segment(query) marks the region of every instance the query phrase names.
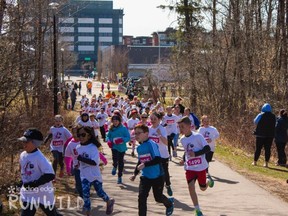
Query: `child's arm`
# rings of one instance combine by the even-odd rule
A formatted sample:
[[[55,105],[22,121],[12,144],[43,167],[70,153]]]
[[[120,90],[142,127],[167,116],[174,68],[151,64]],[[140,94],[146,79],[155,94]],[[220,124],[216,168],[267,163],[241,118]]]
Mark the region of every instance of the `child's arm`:
[[[40,178],[31,182],[26,183],[25,182],[23,186],[26,188],[27,187],[37,187],[41,185],[43,185],[51,181],[55,178],[55,174],[51,173],[46,173],[41,176],[40,177]]]
[[[136,177],[139,173],[140,171],[139,172],[138,167],[141,163],[139,159],[138,162],[136,166],[133,174],[130,178],[131,181],[134,181]]]
[[[190,152],[195,154],[194,155],[194,156],[191,155],[189,151],[189,154],[190,156],[194,157],[196,157],[207,153],[211,151],[211,149],[209,145],[205,145],[204,148],[196,152]]]
[[[85,163],[93,166],[96,166],[97,164],[94,160],[87,158],[85,158],[80,155],[77,157],[77,160]]]

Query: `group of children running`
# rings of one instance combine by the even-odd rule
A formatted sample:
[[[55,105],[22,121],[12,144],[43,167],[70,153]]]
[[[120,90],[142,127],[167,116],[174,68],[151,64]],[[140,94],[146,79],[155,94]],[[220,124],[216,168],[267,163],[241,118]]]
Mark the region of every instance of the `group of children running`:
[[[117,173],[117,184],[123,183],[124,158],[130,144],[131,148],[131,157],[137,157],[138,162],[130,179],[134,181],[137,175],[141,172],[139,187],[138,204],[138,212],[140,216],[147,216],[147,200],[151,187],[156,202],[162,203],[166,208],[165,215],[173,215],[174,201],[169,171],[169,161],[178,156],[177,152],[178,140],[182,144],[184,151],[183,157],[179,155],[181,159],[180,164],[184,165],[189,192],[196,211],[195,216],[203,215],[198,202],[195,186],[197,180],[201,190],[205,191],[209,187],[213,187],[214,182],[208,171],[208,164],[212,159],[215,148],[215,141],[219,136],[217,129],[209,124],[208,116],[202,116],[200,128],[198,118],[187,108],[181,113],[182,108],[176,103],[172,106],[162,107],[161,103],[154,104],[151,100],[143,102],[136,97],[131,101],[127,98],[118,97],[107,100],[100,100],[95,96],[90,100],[83,95],[81,102],[81,110],[70,131],[64,125],[62,115],[56,115],[54,123],[45,139],[39,130],[30,127],[19,140],[23,143],[24,150],[20,157],[21,175],[23,183],[21,196],[22,200],[30,208],[22,208],[21,216],[34,215],[36,211],[35,198],[39,197],[38,202],[46,215],[61,215],[54,206],[54,192],[52,182],[57,180],[56,176],[58,164],[60,167],[59,178],[63,178],[65,166],[67,175],[74,175],[76,192],[84,201],[83,210],[87,216],[91,215],[90,187],[93,186],[98,196],[106,202],[106,214],[110,215],[113,211],[115,200],[104,191],[101,170],[101,166],[107,164],[107,160],[103,151],[103,144],[108,145],[112,153],[112,168],[111,173],[114,177]],[[43,141],[50,144],[50,149],[53,156],[52,166],[38,148]],[[50,186],[49,194],[50,199],[48,205],[43,196],[49,195],[44,192],[36,194],[35,188]],[[167,191],[168,197],[163,194],[164,186]],[[42,163],[36,163],[37,159]],[[34,191],[32,197],[30,191]]]

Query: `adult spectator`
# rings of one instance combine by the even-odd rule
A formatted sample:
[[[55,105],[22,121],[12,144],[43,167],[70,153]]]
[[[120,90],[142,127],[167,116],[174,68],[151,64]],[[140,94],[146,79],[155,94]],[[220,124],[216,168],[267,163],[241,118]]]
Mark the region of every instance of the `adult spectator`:
[[[79,95],[81,95],[81,92],[82,84],[83,83],[79,82],[78,87],[79,91]]]
[[[174,104],[172,107],[173,108],[175,108],[177,105],[180,109],[180,113],[183,114],[184,114],[185,107],[181,104],[182,98],[181,97],[177,97],[176,99],[175,97]]]
[[[256,134],[256,149],[254,155],[254,161],[252,165],[256,166],[261,153],[261,150],[264,146],[265,152],[265,158],[264,167],[268,167],[268,163],[270,159],[271,153],[271,148],[275,133],[276,116],[272,113],[272,108],[270,104],[269,103],[265,103],[262,108],[260,113],[255,117],[254,122],[256,125],[256,129],[254,133],[255,136]]]
[[[276,166],[286,166],[287,158],[286,159],[285,149],[287,141],[288,136],[287,138],[288,121],[287,112],[285,109],[281,109],[279,113],[279,117],[277,119],[276,124],[275,137],[275,141],[277,149],[278,156],[278,160],[276,164]]]

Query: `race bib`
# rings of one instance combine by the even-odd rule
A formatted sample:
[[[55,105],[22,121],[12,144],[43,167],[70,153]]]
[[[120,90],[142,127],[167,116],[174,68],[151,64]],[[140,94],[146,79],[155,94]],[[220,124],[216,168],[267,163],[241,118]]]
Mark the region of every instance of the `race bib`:
[[[59,146],[63,145],[63,141],[54,141],[52,142],[53,146]]]
[[[198,165],[202,163],[202,159],[199,157],[195,158],[193,158],[188,160],[187,163],[188,166],[193,166]]]
[[[160,138],[158,137],[149,137],[151,140],[157,143],[160,143]]]
[[[143,163],[147,162],[152,160],[152,158],[150,154],[148,153],[149,154],[140,155],[139,158],[140,162]]]
[[[168,120],[166,121],[168,125],[169,124],[174,124],[175,121],[172,119],[173,120]]]

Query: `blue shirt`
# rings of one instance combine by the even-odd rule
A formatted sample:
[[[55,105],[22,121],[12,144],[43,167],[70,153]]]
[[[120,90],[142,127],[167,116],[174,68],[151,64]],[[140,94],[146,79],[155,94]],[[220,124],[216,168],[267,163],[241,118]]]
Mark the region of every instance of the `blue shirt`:
[[[138,158],[141,163],[153,160],[156,156],[161,157],[160,154],[158,146],[155,142],[149,139],[148,140],[144,142],[137,147]],[[155,179],[163,175],[161,164],[157,164],[152,166],[144,167],[142,170],[142,176],[143,176],[149,179]]]
[[[117,127],[114,127],[111,131],[110,129],[107,135],[107,140],[111,141],[113,143],[112,148],[120,152],[124,152],[127,151],[127,147],[126,143],[130,141],[130,134],[127,128],[125,127],[122,124]],[[118,138],[122,138],[123,139],[123,143],[119,144],[116,144],[115,145],[114,140]]]

